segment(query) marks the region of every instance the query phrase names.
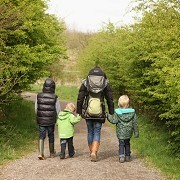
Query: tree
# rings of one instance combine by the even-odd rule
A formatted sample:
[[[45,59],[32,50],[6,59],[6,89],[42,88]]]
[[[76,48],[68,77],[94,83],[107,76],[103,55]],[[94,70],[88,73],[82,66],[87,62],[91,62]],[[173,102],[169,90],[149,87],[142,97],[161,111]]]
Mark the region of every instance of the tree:
[[[1,12],[0,21],[0,51],[1,55],[0,72],[0,104],[4,101],[6,101],[8,96],[17,92],[21,91],[29,86],[29,84],[34,83],[38,79],[43,76],[49,74],[49,66],[64,57],[66,52],[64,40],[63,33],[65,29],[64,22],[60,22],[52,15],[46,13],[47,6],[43,0],[33,0],[35,1],[27,0],[0,0],[0,8]]]
[[[89,41],[88,45],[84,50],[79,59],[79,65],[82,72],[82,76],[85,76],[90,69],[96,65],[99,65],[107,74],[112,86],[114,90],[114,95],[116,91],[117,92],[117,96],[121,93],[125,93],[125,87],[124,87],[126,80],[127,74],[126,70],[129,63],[125,61],[126,51],[129,41],[130,32],[127,27],[124,27],[117,29],[115,27],[110,21],[106,28],[105,26],[95,37],[94,37]]]
[[[178,1],[174,0],[168,1],[164,0],[160,0],[156,1],[149,0],[147,1],[138,1],[142,3],[137,7],[144,12],[140,23],[134,26],[134,40],[136,43],[132,45],[131,51],[135,58],[132,65],[133,70],[131,74],[133,79],[135,79],[134,83],[130,83],[131,89],[135,88],[137,91],[133,94],[145,104],[147,109],[154,115],[152,116],[158,120],[164,121],[168,128],[170,133],[171,139],[171,144],[176,144],[173,148],[178,155],[180,144],[180,134],[179,130],[180,126],[179,119],[180,115],[179,106],[180,108],[179,99],[179,93],[180,89],[179,78],[180,73],[179,68],[180,60],[179,56],[180,52],[180,44],[179,42],[180,34],[179,30],[180,26],[180,13],[178,3]]]

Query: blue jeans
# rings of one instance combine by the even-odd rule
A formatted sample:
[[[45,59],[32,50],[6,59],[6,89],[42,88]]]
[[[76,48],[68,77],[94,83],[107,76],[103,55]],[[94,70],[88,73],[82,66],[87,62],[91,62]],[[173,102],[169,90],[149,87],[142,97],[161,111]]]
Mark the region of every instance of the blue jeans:
[[[88,144],[92,144],[93,141],[98,141],[100,144],[100,138],[102,123],[93,121],[94,120],[86,120],[87,128],[88,132],[87,139],[88,140]]]
[[[130,139],[126,139],[122,140],[124,139],[119,139],[119,155],[120,157],[125,155],[126,156],[130,156],[131,153],[130,148]]]
[[[49,143],[54,143],[54,129],[55,125],[50,125],[52,126],[39,126],[39,139],[40,139],[44,140],[46,137],[46,130],[48,133]]]
[[[64,158],[65,158],[66,144],[68,144],[68,152],[70,157],[73,157],[75,153],[73,143],[73,137],[64,139],[63,138],[61,139],[60,140],[61,149],[60,156]]]

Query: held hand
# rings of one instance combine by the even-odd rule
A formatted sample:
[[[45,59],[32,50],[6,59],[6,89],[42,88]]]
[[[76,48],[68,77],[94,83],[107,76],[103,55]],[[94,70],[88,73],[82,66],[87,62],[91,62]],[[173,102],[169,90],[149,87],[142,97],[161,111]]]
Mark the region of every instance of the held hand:
[[[139,134],[137,133],[135,133],[135,138],[139,138]]]
[[[80,114],[77,115],[82,116],[80,117],[84,119],[85,118],[84,113]]]
[[[80,114],[78,114],[76,115],[82,117],[82,115]]]

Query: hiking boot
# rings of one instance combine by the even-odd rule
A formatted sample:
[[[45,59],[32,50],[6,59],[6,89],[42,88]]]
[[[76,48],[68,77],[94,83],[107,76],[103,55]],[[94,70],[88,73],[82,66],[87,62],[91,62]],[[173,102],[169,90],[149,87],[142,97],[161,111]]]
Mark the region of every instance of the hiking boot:
[[[129,162],[130,160],[131,162],[131,157],[129,156],[125,156],[125,161]]]
[[[119,157],[119,161],[120,163],[124,163],[125,162],[125,158],[126,157],[123,156]]]

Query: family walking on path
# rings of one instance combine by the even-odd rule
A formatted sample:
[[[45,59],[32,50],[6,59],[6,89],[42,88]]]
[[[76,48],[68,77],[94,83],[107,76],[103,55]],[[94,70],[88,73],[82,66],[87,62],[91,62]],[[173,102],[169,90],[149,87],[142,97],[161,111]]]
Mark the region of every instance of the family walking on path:
[[[122,95],[119,99],[118,103],[119,107],[114,113],[114,107],[113,96],[112,91],[105,73],[101,69],[101,68],[97,66],[90,70],[87,77],[82,82],[79,92],[77,100],[77,111],[74,103],[68,103],[62,112],[57,97],[55,94],[55,82],[51,78],[47,78],[44,83],[42,92],[37,94],[37,99],[35,103],[35,110],[37,118],[37,122],[39,126],[39,154],[38,158],[41,160],[45,160],[44,151],[44,142],[46,135],[46,131],[48,132],[50,157],[55,157],[54,142],[54,132],[55,122],[58,126],[58,132],[60,140],[60,144],[61,150],[60,155],[60,159],[65,159],[66,145],[68,143],[68,151],[69,157],[73,157],[75,153],[73,142],[74,130],[74,125],[80,121],[82,116],[85,119],[87,127],[87,142],[89,147],[91,160],[93,162],[97,161],[98,152],[100,145],[101,130],[102,126],[105,123],[106,117],[111,123],[116,124],[116,130],[117,136],[119,143],[119,162],[123,163],[125,161],[129,162],[131,160],[130,139],[134,132],[136,137],[140,136],[139,135],[138,130],[138,126],[136,118],[135,110],[129,107],[129,99],[127,95]],[[108,106],[108,113],[106,113],[105,104],[104,98]]]
[[[114,110],[114,106],[111,89],[105,73],[98,67],[96,67],[90,71],[86,79],[82,82],[77,99],[77,110],[75,104],[59,100],[55,93],[55,83],[51,78],[47,78],[43,86],[43,92],[37,94],[29,94],[29,99],[35,102],[35,110],[37,117],[37,121],[39,128],[38,159],[37,156],[37,151],[11,163],[5,167],[0,174],[0,179],[7,180],[17,179],[36,180],[46,179],[57,180],[59,179],[64,180],[68,179],[70,180],[79,179],[83,180],[110,179],[125,179],[129,180],[133,179],[152,180],[157,180],[166,179],[157,170],[146,167],[142,160],[135,155],[135,153],[130,150],[130,139],[134,131],[136,137],[139,137],[135,110],[129,107],[129,98],[125,95],[121,96],[118,101],[118,108]],[[94,87],[92,80],[93,80],[103,86],[100,88],[96,87],[94,92],[90,90]],[[116,124],[116,132],[105,122],[106,117],[110,123]],[[100,77],[93,79],[93,78],[93,73],[98,73]],[[102,105],[100,107],[94,106],[94,103]],[[68,150],[67,156],[65,153],[67,144]],[[105,100],[107,103],[107,111],[105,108]],[[46,133],[49,135],[46,141]],[[125,163],[121,162],[130,161],[132,162]],[[27,93],[25,97],[28,99]]]
[[[69,158],[61,160],[59,157],[59,153],[60,145],[57,126],[55,126],[55,136],[54,147],[57,151],[57,156],[53,158],[48,158],[45,160],[39,160],[37,157],[37,150],[36,146],[33,152],[15,161],[13,161],[8,164],[2,169],[0,169],[0,180],[25,180],[60,180],[73,180],[77,179],[82,180],[101,180],[99,179],[108,180],[112,179],[115,180],[121,180],[123,176],[123,178],[129,180],[163,180],[167,179],[163,177],[158,170],[151,168],[146,166],[141,158],[137,157],[134,151],[132,149],[131,155],[132,161],[129,163],[119,163],[118,158],[118,144],[116,135],[114,129],[105,123],[102,125],[101,136],[101,145],[99,149],[98,157],[98,161],[95,163],[91,163],[89,155],[89,150],[87,144],[87,133],[86,122],[82,119],[74,128],[75,132],[74,139],[74,145],[76,153],[73,158]],[[24,93],[23,95],[25,99],[35,102],[36,94],[32,93]],[[49,143],[47,138],[44,143],[44,153],[45,157],[49,157]],[[61,109],[65,109],[67,102],[60,100]]]

